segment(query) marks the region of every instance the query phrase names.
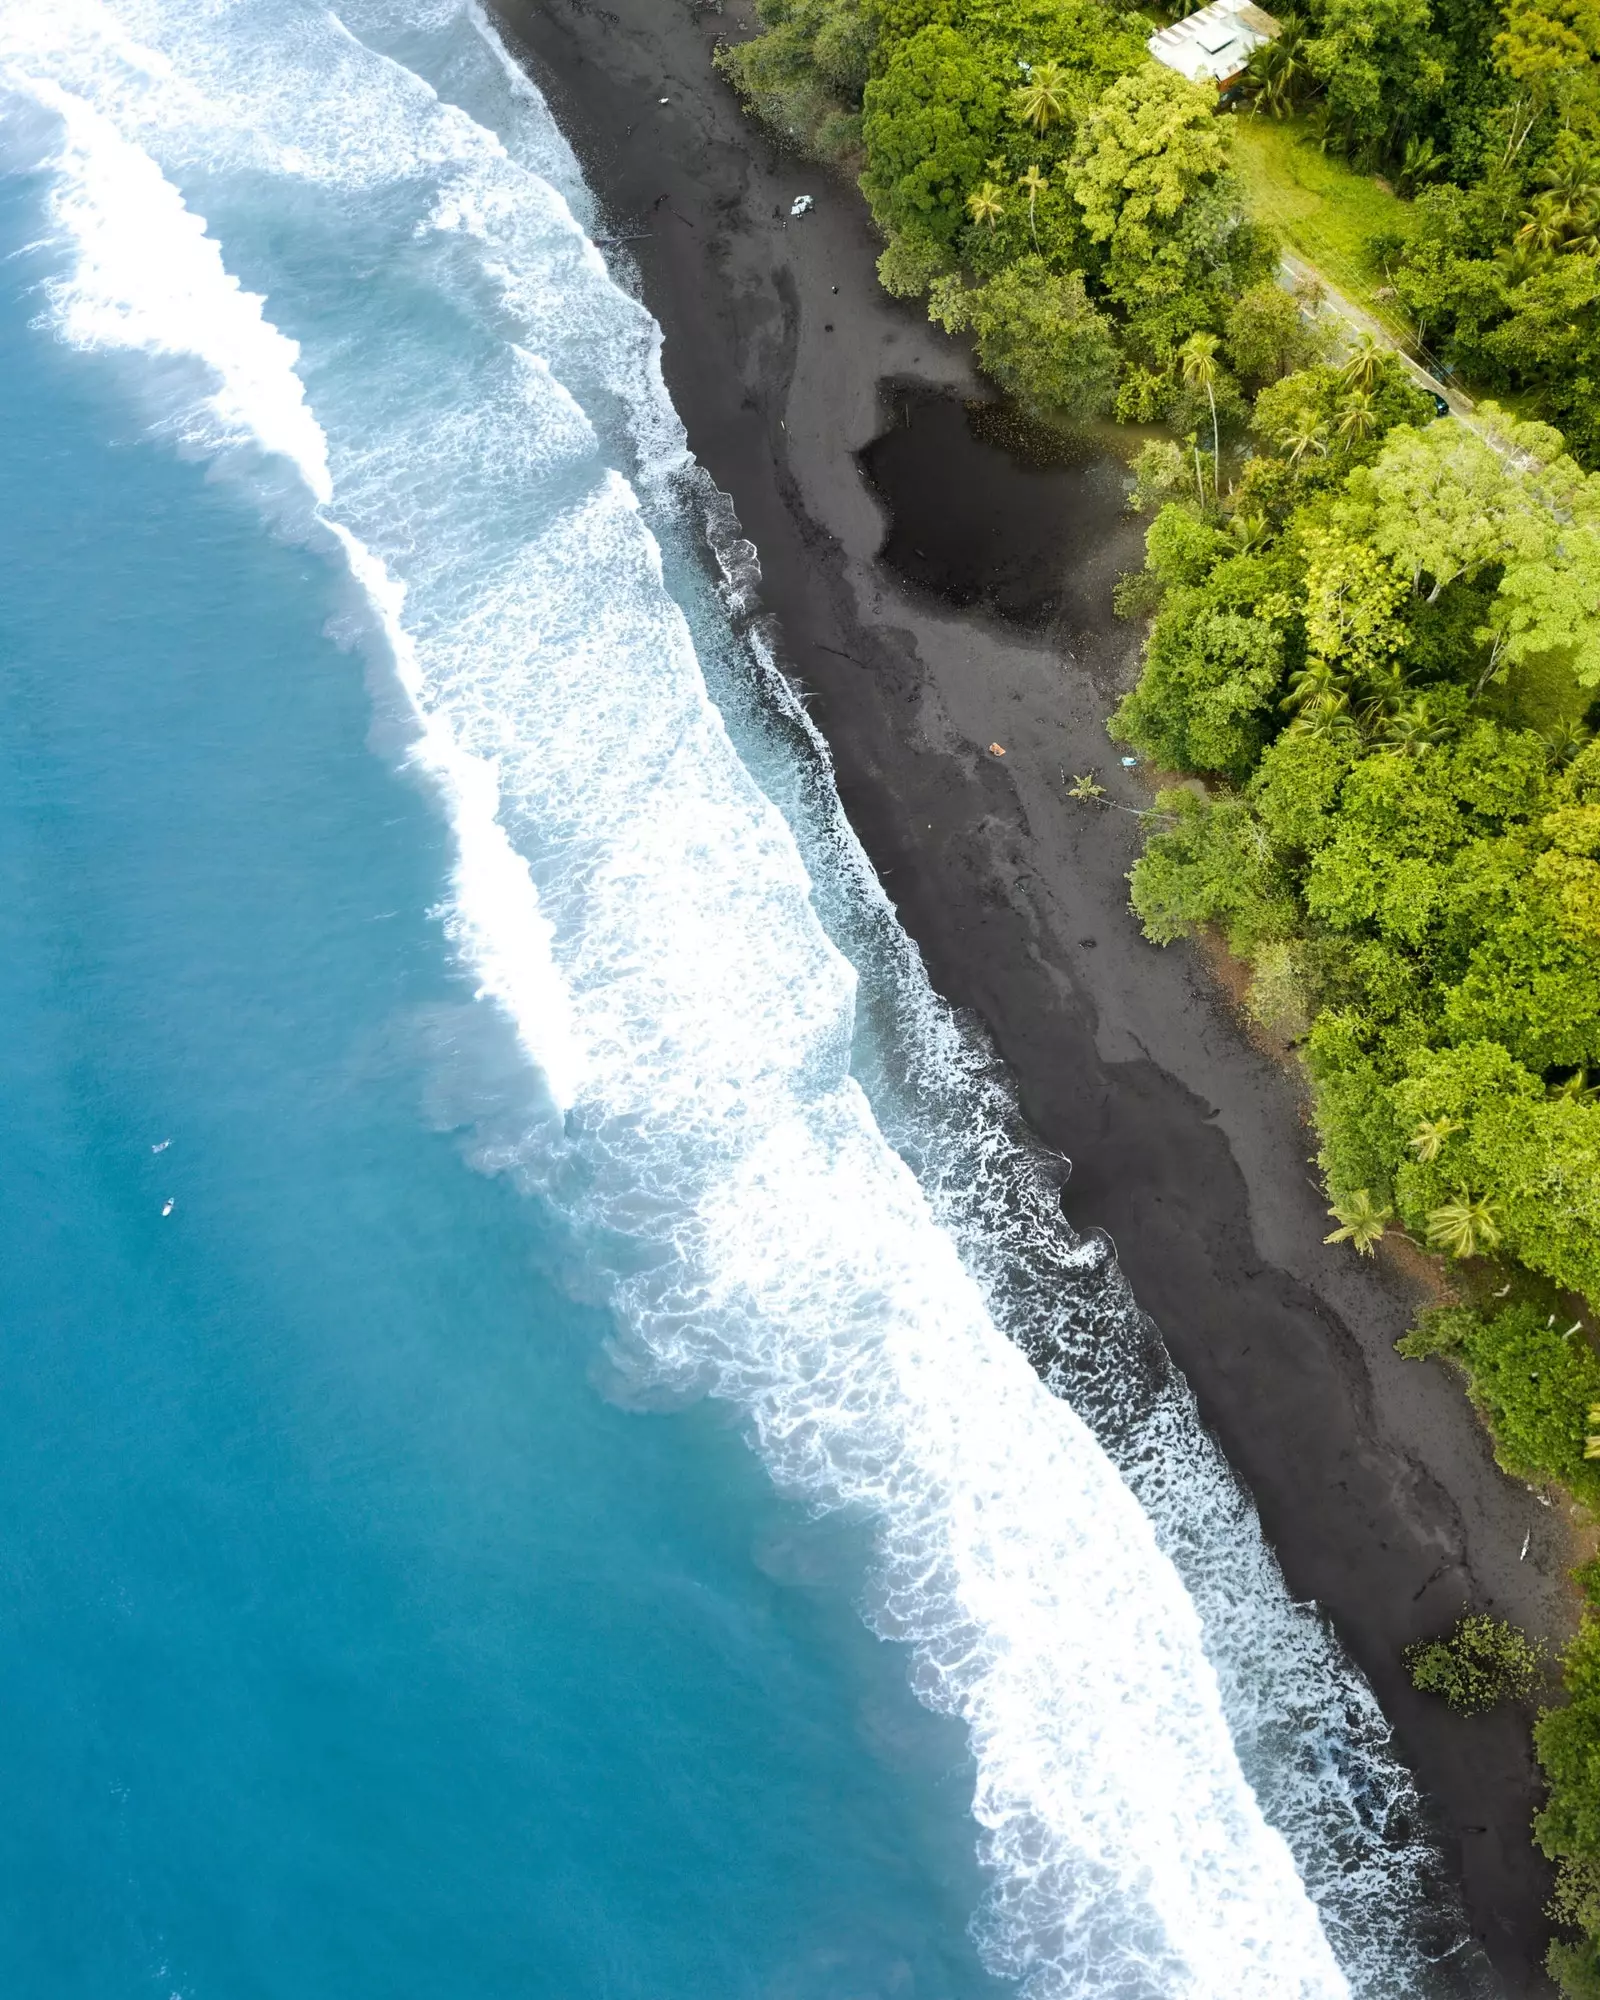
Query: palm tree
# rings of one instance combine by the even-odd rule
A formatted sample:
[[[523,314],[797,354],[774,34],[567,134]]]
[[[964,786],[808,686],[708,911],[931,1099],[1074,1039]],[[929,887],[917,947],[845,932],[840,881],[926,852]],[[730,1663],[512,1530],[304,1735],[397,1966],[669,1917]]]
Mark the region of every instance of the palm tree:
[[[1394,1214],[1391,1207],[1378,1205],[1368,1189],[1359,1189],[1345,1201],[1330,1208],[1328,1213],[1340,1226],[1323,1238],[1326,1244],[1349,1241],[1360,1255],[1372,1255]]]
[[[1256,107],[1274,119],[1281,119],[1291,114],[1301,98],[1309,81],[1309,73],[1301,56],[1302,32],[1300,21],[1290,13],[1280,16],[1280,35],[1253,51],[1248,66],[1248,83]]]
[[[1438,1119],[1419,1121],[1408,1143],[1422,1164],[1430,1164],[1436,1161],[1446,1140],[1455,1133],[1465,1129],[1464,1122],[1442,1114]]]
[[[1570,158],[1546,168],[1537,176],[1539,184],[1555,196],[1568,216],[1576,216],[1600,202],[1600,186],[1588,177],[1585,165]]]
[[[1348,447],[1363,442],[1372,435],[1376,427],[1377,419],[1370,394],[1358,392],[1349,396],[1344,403],[1335,427],[1336,434]]]
[[[1591,206],[1575,210],[1571,219],[1570,232],[1561,246],[1563,254],[1574,254],[1600,258],[1600,207]]]
[[[1425,702],[1419,697],[1397,708],[1379,721],[1373,732],[1374,740],[1388,747],[1409,751],[1414,751],[1446,741],[1450,733],[1448,725],[1431,714]]]
[[[1257,511],[1246,513],[1236,513],[1230,523],[1231,534],[1245,552],[1250,552],[1263,545],[1270,538],[1271,527],[1266,514]]]
[[[1039,194],[1048,188],[1048,178],[1041,173],[1037,164],[1032,164],[1016,183],[1027,193],[1030,233],[1037,253],[1039,249],[1035,219],[1036,200]]]
[[[1220,473],[1220,448],[1217,413],[1214,389],[1217,376],[1216,354],[1220,343],[1217,335],[1195,331],[1183,344],[1179,351],[1183,381],[1192,389],[1204,388],[1209,401],[1213,430],[1214,454],[1214,490]]]
[[[1426,1219],[1426,1236],[1429,1247],[1442,1250],[1457,1259],[1472,1258],[1500,1243],[1500,1229],[1488,1201],[1459,1192],[1453,1199],[1430,1212]]]
[[[1042,136],[1049,126],[1065,117],[1068,106],[1068,73],[1058,61],[1046,60],[1033,65],[1028,71],[1026,83],[1013,92],[1013,101],[1017,117]]]
[[[1309,710],[1340,709],[1348,705],[1348,694],[1336,668],[1330,661],[1314,656],[1291,679],[1283,706],[1303,714]]]
[[[1363,334],[1339,372],[1339,384],[1344,390],[1369,395],[1376,386],[1383,369],[1384,350],[1370,334]]]
[[[1362,698],[1359,713],[1363,725],[1373,731],[1380,729],[1399,712],[1403,693],[1407,685],[1403,669],[1391,659],[1368,667],[1361,676]]]
[[[1283,439],[1288,448],[1289,462],[1296,467],[1308,453],[1314,452],[1319,456],[1326,456],[1326,444],[1323,438],[1320,425],[1314,417],[1308,414],[1295,429]]]
[[[1397,178],[1400,190],[1404,194],[1414,194],[1419,185],[1437,175],[1443,163],[1432,138],[1413,136],[1407,140]]]
[[[1521,225],[1515,233],[1515,242],[1533,252],[1550,255],[1560,248],[1566,236],[1573,217],[1558,195],[1548,193],[1539,196],[1525,213]]]
[[[1546,261],[1545,255],[1520,239],[1499,247],[1492,260],[1494,267],[1508,289],[1514,289],[1539,271]]]
[[[972,216],[974,223],[986,226],[992,231],[1003,210],[1003,192],[993,180],[984,180],[967,198],[966,204]]]
[[[1357,754],[1361,746],[1360,732],[1349,714],[1347,697],[1341,692],[1322,701],[1310,704],[1297,715],[1289,727],[1292,732],[1335,745],[1343,745]]]
[[[1593,732],[1581,722],[1561,720],[1543,732],[1547,759],[1557,769],[1571,762],[1592,738]]]
[[[1198,501],[1201,507],[1205,507],[1205,495],[1198,444],[1198,435],[1196,431],[1190,431],[1186,436],[1184,442],[1191,452],[1195,469]]]

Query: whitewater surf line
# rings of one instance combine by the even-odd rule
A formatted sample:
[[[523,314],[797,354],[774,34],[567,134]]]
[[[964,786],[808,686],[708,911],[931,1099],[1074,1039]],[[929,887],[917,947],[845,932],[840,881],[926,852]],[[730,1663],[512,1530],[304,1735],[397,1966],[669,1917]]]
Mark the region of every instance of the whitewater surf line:
[[[8,159],[39,172],[58,268],[43,317],[76,348],[111,355],[153,429],[255,494],[272,524],[343,561],[352,580],[351,637],[376,638],[412,713],[412,762],[434,782],[458,841],[449,935],[549,1084],[547,1113],[477,1149],[561,1215],[615,1313],[627,1363],[640,1379],[736,1402],[785,1489],[870,1522],[879,1552],[870,1617],[911,1649],[918,1693],[967,1723],[990,1902],[977,1919],[987,1961],[1037,1996],[1311,1996],[1442,1992],[1419,1921],[1429,1856],[1394,1823],[1416,1806],[1370,1695],[1311,1614],[1290,1604],[1250,1511],[1097,1247],[1070,1238],[983,1051],[940,1008],[840,817],[817,747],[788,822],[736,753],[696,652],[745,660],[749,687],[803,731],[795,698],[738,620],[752,569],[693,467],[659,377],[659,335],[574,220],[578,172],[530,84],[515,90],[481,18],[449,0],[328,12],[279,0],[219,8],[79,0],[0,25]],[[690,625],[668,579],[694,505],[712,505],[730,575],[726,606]]]

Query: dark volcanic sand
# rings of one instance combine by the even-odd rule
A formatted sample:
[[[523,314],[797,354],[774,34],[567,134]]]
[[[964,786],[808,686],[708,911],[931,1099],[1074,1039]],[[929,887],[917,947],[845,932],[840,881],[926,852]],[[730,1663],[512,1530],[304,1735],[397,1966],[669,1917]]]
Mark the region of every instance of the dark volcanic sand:
[[[715,40],[749,33],[748,17],[664,0],[501,0],[513,41],[526,55],[620,235],[644,298],[665,329],[664,375],[696,454],[731,498],[762,559],[765,598],[834,752],[843,801],[942,992],[982,1016],[1016,1074],[1030,1122],[1075,1163],[1066,1205],[1079,1228],[1102,1224],[1253,1498],[1294,1593],[1321,1603],[1373,1684],[1440,1821],[1473,1923],[1514,1997],[1546,1991],[1539,1973],[1549,1875],[1527,1838],[1537,1792],[1524,1716],[1460,1719],[1408,1688],[1399,1648],[1448,1625],[1467,1599],[1546,1633],[1565,1630],[1567,1522],[1498,1472],[1458,1385],[1437,1367],[1400,1362],[1392,1349],[1412,1310],[1399,1277],[1321,1243],[1327,1226],[1292,1082],[1243,1035],[1197,950],[1146,945],[1125,905],[1137,824],[1128,814],[1067,799],[1062,775],[1095,770],[1117,801],[1146,803],[1103,731],[1137,641],[1109,617],[1110,583],[1139,560],[1140,528],[1109,510],[1063,508],[1066,544],[1038,538],[1040,578],[1007,581],[1030,618],[1061,587],[1050,624],[1038,631],[941,604],[876,561],[887,524],[855,455],[884,430],[887,400],[913,386],[970,398],[983,395],[961,350],[874,283],[875,246],[860,196],[822,171],[781,156],[741,114],[709,61]],[[927,524],[941,504],[966,519],[968,448],[952,425],[946,446],[916,458],[918,583],[961,596],[984,587]],[[998,518],[1030,538],[1036,479],[990,448],[982,478]],[[815,213],[790,223],[787,206],[800,191],[816,196]]]

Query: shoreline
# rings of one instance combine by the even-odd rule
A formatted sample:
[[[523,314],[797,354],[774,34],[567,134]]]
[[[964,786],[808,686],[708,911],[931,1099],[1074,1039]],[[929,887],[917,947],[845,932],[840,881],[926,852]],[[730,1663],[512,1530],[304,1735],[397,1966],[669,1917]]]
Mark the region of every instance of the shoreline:
[[[665,331],[664,376],[696,457],[731,500],[762,561],[762,599],[832,751],[843,804],[940,992],[981,1017],[1017,1079],[1028,1123],[1074,1164],[1065,1209],[1079,1231],[1102,1226],[1256,1507],[1294,1595],[1318,1601],[1373,1687],[1432,1808],[1474,1930],[1512,1994],[1540,1993],[1550,1875],[1527,1828],[1539,1794],[1524,1714],[1461,1719],[1409,1687],[1399,1648],[1449,1625],[1465,1602],[1557,1638],[1570,1629],[1568,1520],[1494,1468],[1487,1439],[1452,1374],[1393,1354],[1417,1301],[1400,1273],[1329,1248],[1294,1077],[1246,1034],[1199,948],[1146,944],[1126,903],[1137,823],[1065,796],[1060,775],[1095,770],[1114,803],[1144,805],[1143,785],[1120,769],[1103,720],[1129,674],[1138,634],[1110,619],[1110,582],[1141,559],[1142,523],[1102,520],[1076,566],[1078,609],[1043,635],[913,594],[877,560],[889,522],[854,454],[882,433],[888,384],[959,395],[983,393],[961,347],[875,283],[876,244],[860,194],[824,169],[781,154],[711,69],[712,46],[752,28],[748,13],[627,0],[496,0],[513,49],[527,58],[602,207],[625,233],[641,296]],[[790,224],[789,200],[811,193],[814,211]]]

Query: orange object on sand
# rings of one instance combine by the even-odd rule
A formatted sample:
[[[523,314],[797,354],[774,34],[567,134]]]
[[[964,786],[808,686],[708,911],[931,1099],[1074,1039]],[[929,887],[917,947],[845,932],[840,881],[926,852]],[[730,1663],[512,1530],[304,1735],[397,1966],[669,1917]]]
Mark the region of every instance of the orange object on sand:
[[[991,754],[997,757],[1004,757],[1006,754],[1005,748],[997,742],[993,742],[988,746]]]

